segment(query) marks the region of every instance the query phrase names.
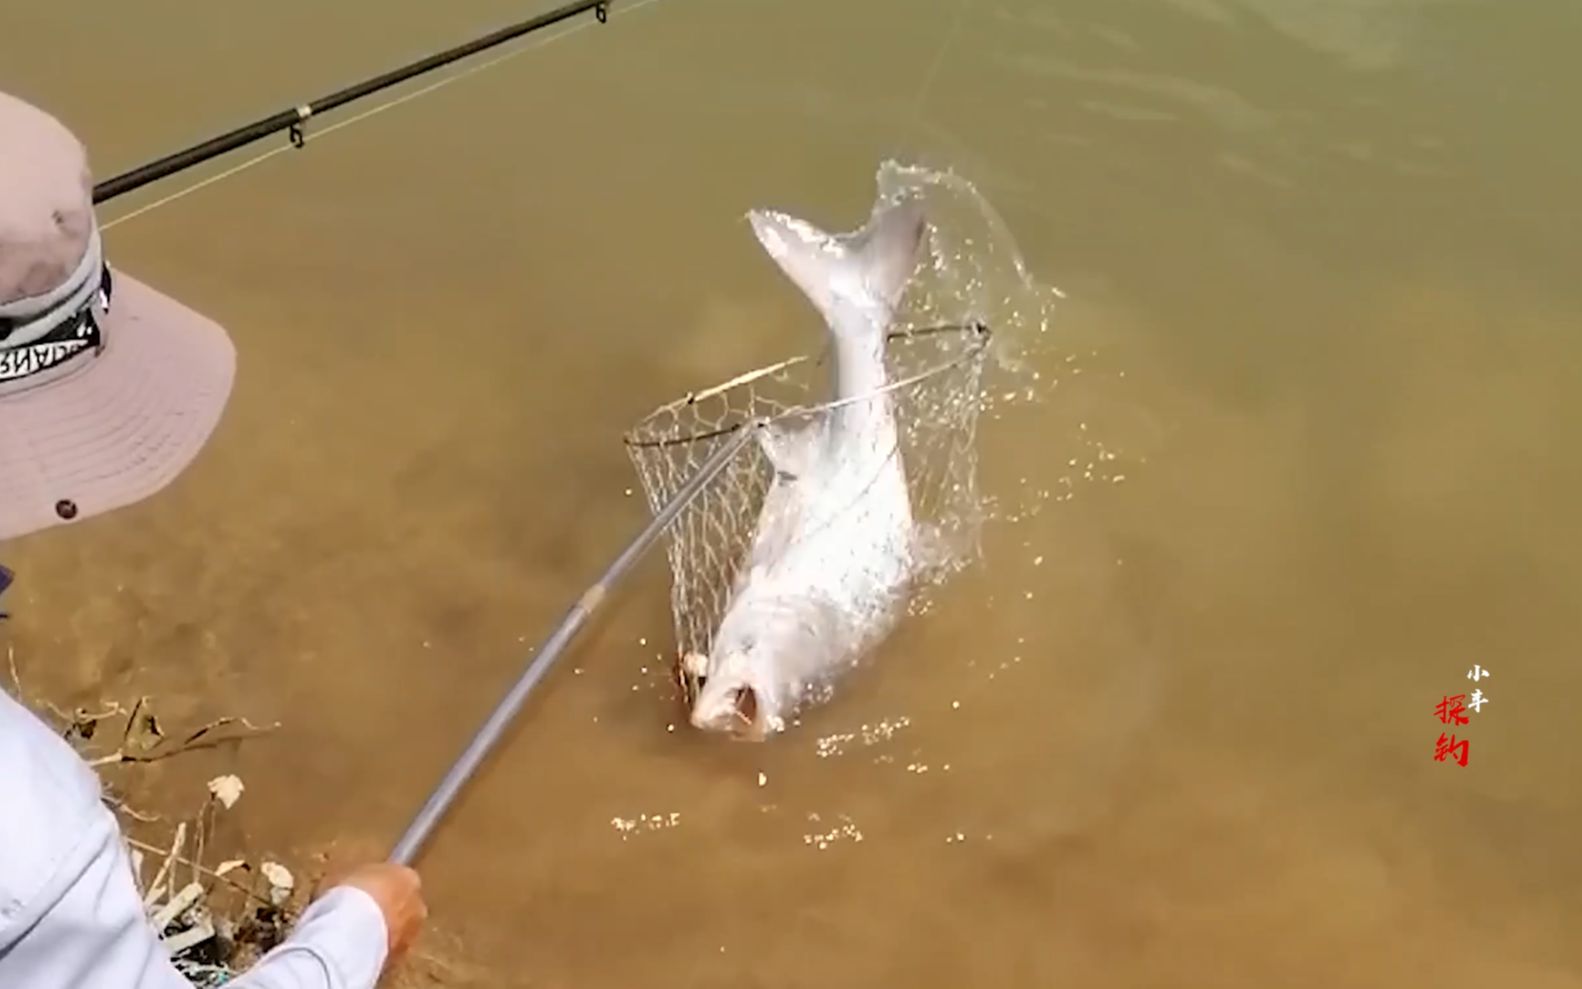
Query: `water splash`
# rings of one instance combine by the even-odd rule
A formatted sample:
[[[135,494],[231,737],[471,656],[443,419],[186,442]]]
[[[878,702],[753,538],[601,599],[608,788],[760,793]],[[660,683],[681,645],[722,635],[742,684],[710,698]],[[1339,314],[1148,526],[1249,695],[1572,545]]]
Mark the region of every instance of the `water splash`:
[[[807,832],[802,835],[803,843],[820,851],[827,850],[830,846],[840,842],[861,843],[864,839],[864,834],[847,814],[836,814],[837,823],[827,829]],[[808,813],[808,819],[811,823],[820,825],[824,823],[818,813]]]
[[[1021,428],[1020,418],[1045,407],[1061,383],[1083,373],[1077,354],[1061,354],[1056,325],[1057,309],[1066,296],[1060,289],[1033,276],[1005,220],[973,182],[953,171],[887,161],[878,170],[879,197],[888,201],[915,200],[923,202],[930,224],[927,260],[919,269],[898,311],[896,331],[904,332],[942,324],[982,323],[993,333],[986,367],[970,400],[978,403],[977,430],[1012,435],[1041,435],[1035,430]],[[927,571],[927,587],[908,604],[911,615],[925,614],[934,607],[937,587],[980,558],[983,527],[992,522],[1016,523],[1035,516],[1047,504],[1067,498],[1070,477],[1046,483],[1024,477],[1011,490],[975,490],[971,503],[959,502],[943,546]]]
[[[619,835],[623,841],[628,840],[632,834],[670,829],[680,826],[680,812],[661,812],[652,814],[642,813],[634,818],[613,817],[610,822],[612,827]]]

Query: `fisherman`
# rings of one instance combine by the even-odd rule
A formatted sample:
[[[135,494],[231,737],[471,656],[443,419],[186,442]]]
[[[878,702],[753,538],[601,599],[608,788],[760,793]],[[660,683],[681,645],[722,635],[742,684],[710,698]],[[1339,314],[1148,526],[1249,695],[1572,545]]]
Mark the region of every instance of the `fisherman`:
[[[67,128],[40,109],[0,92],[0,540],[71,522],[135,503],[165,487],[193,461],[215,427],[229,396],[235,365],[234,348],[221,327],[106,264],[95,219],[85,150]],[[145,915],[116,820],[100,799],[100,780],[62,738],[0,689],[0,987],[24,989],[188,989]],[[376,862],[353,870],[307,907],[290,936],[229,985],[241,989],[372,989],[384,968],[412,943],[427,916],[417,874],[406,867]],[[12,576],[0,568],[0,591]]]

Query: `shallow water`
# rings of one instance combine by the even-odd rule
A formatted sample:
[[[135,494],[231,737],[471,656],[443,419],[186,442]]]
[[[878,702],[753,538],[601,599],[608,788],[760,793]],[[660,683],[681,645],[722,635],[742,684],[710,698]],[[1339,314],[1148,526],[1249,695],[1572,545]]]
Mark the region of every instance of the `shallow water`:
[[[1004,503],[1041,509],[986,530],[985,557],[796,730],[766,746],[725,745],[683,730],[660,658],[671,646],[663,561],[651,559],[538,696],[422,860],[436,928],[426,947],[452,985],[826,986],[1581,985],[1582,794],[1567,738],[1582,576],[1575,447],[1582,297],[1571,275],[1582,150],[1562,97],[1582,80],[1566,50],[1582,18],[1563,0],[1516,5],[1442,0],[1168,0],[1069,4],[664,0],[413,101],[110,230],[112,259],[226,323],[242,353],[235,399],[211,449],[181,484],[143,506],[6,547],[19,576],[11,635],[27,686],[64,704],[149,692],[169,725],[234,713],[284,725],[276,736],[151,767],[152,801],[173,813],[215,771],[247,780],[229,837],[295,861],[324,850],[382,855],[537,642],[645,518],[619,434],[660,401],[818,343],[813,316],[752,240],[741,213],[769,204],[839,227],[865,214],[877,161],[893,154],[957,168],[1003,215],[1033,274],[1064,289],[1043,371],[1058,384],[1045,402],[982,428],[983,484]],[[7,56],[4,87],[57,111],[87,140],[101,176],[521,16],[509,3],[330,8],[289,0],[259,7],[26,8],[0,13],[0,37],[31,39]],[[1433,759],[1441,697],[1483,689],[1465,767]],[[179,186],[171,183],[103,207],[104,221]]]

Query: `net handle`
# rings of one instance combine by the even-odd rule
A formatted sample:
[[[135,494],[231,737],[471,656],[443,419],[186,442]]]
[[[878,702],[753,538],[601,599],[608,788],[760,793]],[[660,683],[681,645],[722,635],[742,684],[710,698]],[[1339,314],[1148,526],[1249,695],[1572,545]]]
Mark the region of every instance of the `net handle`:
[[[556,662],[593,612],[605,601],[616,582],[627,573],[685,507],[692,502],[754,435],[755,428],[765,423],[761,420],[738,424],[738,433],[725,441],[613,561],[598,580],[587,588],[473,737],[464,751],[444,776],[392,850],[388,861],[409,866],[445,813],[522,707],[532,690]]]

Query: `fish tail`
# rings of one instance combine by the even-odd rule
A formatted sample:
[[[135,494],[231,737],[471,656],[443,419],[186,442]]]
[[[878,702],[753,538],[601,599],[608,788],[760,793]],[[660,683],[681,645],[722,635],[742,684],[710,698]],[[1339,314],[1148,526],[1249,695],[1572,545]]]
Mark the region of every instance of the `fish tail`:
[[[922,205],[914,200],[876,203],[866,225],[855,231],[834,236],[803,220],[778,211],[754,210],[748,216],[758,240],[786,274],[828,318],[844,307],[854,306],[879,318],[861,321],[828,319],[834,332],[884,332],[914,270],[926,226]]]

